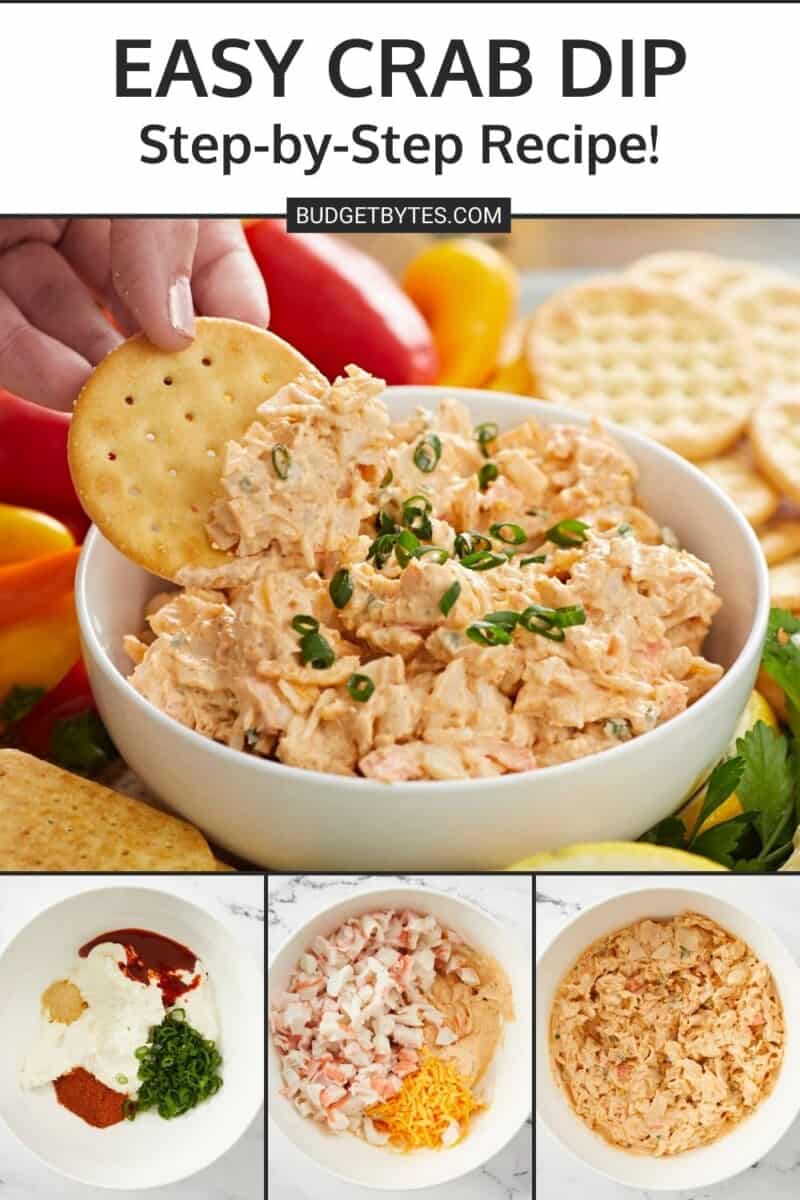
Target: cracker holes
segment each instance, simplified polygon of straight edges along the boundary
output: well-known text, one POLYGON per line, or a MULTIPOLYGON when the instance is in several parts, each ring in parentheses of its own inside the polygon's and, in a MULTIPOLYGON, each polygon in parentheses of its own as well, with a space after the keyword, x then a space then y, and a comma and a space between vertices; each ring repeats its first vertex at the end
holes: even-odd
POLYGON ((150 431, 145 434, 145 440, 151 443, 156 441, 156 433, 150 431))
POLYGON ((124 403, 129 406, 133 406, 134 402, 134 398, 131 394, 124 397, 124 403))
POLYGON ((166 376, 162 379, 165 386, 172 386, 173 382, 173 378, 170 376, 166 376))
POLYGON ((194 414, 191 412, 187 412, 183 415, 186 421, 191 422, 194 420, 194 414))
POLYGON ((107 456, 109 461, 116 461, 118 455, 113 451, 109 451, 107 456))
POLYGON ((205 367, 210 367, 213 361, 209 356, 204 356, 201 360, 202 365, 205 367))
POLYGON ((177 470, 174 468, 169 468, 167 471, 167 475, 171 478, 177 477, 177 470))
POLYGON ((141 489, 136 485, 131 485, 128 489, 128 494, 132 497, 137 497, 141 496, 141 489))

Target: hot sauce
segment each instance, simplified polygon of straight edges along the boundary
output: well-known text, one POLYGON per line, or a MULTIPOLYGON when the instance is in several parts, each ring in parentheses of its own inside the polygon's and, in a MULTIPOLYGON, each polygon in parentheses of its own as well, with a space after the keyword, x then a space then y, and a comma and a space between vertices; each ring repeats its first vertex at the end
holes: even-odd
POLYGON ((56 1079, 53 1085, 59 1102, 66 1108, 92 1126, 99 1128, 104 1128, 123 1121, 125 1114, 124 1106, 127 1096, 109 1088, 88 1072, 79 1067, 56 1079))
POLYGON ((79 955, 85 958, 95 946, 105 943, 119 943, 126 949, 126 962, 120 964, 120 968, 129 978, 147 984, 149 979, 154 978, 161 989, 165 1009, 171 1007, 179 997, 199 985, 200 975, 196 974, 188 981, 177 975, 177 971, 194 972, 198 957, 187 947, 169 938, 151 931, 133 928, 110 931, 96 937, 80 948, 79 955))

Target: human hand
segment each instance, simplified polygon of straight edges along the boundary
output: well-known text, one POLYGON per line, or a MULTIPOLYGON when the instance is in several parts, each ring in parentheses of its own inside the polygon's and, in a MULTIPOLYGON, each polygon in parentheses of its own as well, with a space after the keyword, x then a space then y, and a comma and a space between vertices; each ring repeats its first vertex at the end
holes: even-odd
POLYGON ((194 335, 194 313, 234 318, 264 327, 270 318, 267 293, 238 221, 217 219, 99 218, 50 219, 40 218, 4 218, 0 220, 0 385, 24 398, 56 409, 69 410, 90 370, 124 337, 141 329, 153 343, 168 351, 187 347, 194 335), (110 309, 118 328, 112 326, 101 311, 100 304, 110 309))

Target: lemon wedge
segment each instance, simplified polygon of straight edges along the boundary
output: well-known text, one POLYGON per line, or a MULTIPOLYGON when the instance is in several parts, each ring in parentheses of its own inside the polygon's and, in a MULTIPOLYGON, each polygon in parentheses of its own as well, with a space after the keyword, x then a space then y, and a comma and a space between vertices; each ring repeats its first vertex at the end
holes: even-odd
MULTIPOLYGON (((736 741, 756 725, 759 720, 771 727, 777 728, 778 722, 776 715, 768 701, 757 691, 753 691, 740 718, 727 752, 729 754, 736 754, 736 741)), ((741 803, 734 792, 730 797, 711 814, 703 824, 700 833, 738 815, 742 810, 741 803)), ((707 791, 707 783, 703 785, 677 814, 689 834, 693 832, 698 815, 707 791)))
POLYGON ((657 872, 662 871, 683 872, 728 871, 722 865, 700 856, 676 849, 635 842, 578 843, 552 852, 542 852, 521 861, 506 869, 510 871, 600 871, 605 872, 622 871, 657 872))

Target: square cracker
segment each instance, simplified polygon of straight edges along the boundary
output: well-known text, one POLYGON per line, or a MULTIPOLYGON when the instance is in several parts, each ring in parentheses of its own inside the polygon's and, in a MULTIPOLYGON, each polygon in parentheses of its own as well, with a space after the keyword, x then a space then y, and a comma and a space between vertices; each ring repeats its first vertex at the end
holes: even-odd
POLYGON ((188 823, 19 751, 0 749, 0 871, 216 871, 215 859, 203 835, 188 823))
POLYGON ((141 334, 118 346, 96 367, 77 398, 69 438, 69 463, 82 506, 104 535, 127 557, 156 574, 172 581, 184 565, 214 567, 232 557, 211 545, 205 527, 211 505, 218 496, 226 443, 240 439, 255 417, 258 406, 300 375, 322 378, 314 367, 288 344, 264 330, 235 321, 218 318, 198 318, 195 338, 185 350, 170 353, 157 349, 141 334))

